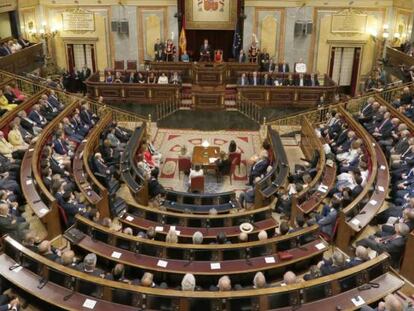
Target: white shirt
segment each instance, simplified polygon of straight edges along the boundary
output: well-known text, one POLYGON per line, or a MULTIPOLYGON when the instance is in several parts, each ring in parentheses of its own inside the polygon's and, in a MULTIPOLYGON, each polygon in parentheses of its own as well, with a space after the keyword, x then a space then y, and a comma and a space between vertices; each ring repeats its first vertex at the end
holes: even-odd
POLYGON ((160 76, 158 79, 158 84, 168 84, 168 77, 166 76, 160 76))

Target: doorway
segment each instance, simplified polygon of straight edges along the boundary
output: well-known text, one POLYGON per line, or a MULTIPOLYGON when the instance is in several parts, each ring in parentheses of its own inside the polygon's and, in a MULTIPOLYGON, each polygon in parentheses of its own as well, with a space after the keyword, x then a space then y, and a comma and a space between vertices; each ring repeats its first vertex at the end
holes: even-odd
POLYGON ((73 73, 75 69, 79 71, 86 64, 88 68, 90 68, 92 72, 96 72, 96 63, 95 54, 96 56, 95 48, 95 44, 66 44, 67 58, 67 67, 70 72, 73 73))
POLYGON ((339 92, 347 94, 354 96, 357 90, 358 76, 360 64, 361 54, 361 47, 331 47, 330 61, 329 76, 334 82, 338 84, 339 88, 339 92))

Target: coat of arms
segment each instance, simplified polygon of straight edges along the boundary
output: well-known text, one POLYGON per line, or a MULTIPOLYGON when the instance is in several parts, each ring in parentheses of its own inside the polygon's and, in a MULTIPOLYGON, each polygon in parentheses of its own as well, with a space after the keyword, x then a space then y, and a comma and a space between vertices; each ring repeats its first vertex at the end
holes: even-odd
POLYGON ((198 10, 201 11, 218 11, 216 10, 223 11, 224 9, 224 1, 226 0, 198 0, 198 10))

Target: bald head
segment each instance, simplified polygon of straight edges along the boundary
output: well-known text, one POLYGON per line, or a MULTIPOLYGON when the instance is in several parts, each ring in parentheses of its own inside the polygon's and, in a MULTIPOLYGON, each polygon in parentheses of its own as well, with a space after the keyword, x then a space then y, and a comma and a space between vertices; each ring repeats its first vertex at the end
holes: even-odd
POLYGON ((253 282, 254 287, 257 288, 262 288, 266 287, 266 280, 264 274, 261 272, 257 272, 254 277, 253 282))
POLYGON ((294 272, 290 271, 288 271, 284 274, 283 279, 285 284, 288 285, 297 283, 297 278, 294 272))
POLYGON ((224 276, 223 276, 219 279, 218 284, 219 291, 230 291, 231 289, 231 282, 230 278, 226 275, 224 276))
POLYGON ((182 280, 181 285, 183 291, 194 291, 196 285, 196 281, 194 275, 189 273, 185 274, 182 280))
POLYGON ((44 254, 50 251, 50 247, 51 247, 50 241, 46 240, 42 241, 38 246, 38 251, 40 254, 44 254))
POLYGON ((68 266, 72 264, 74 260, 75 254, 72 250, 67 250, 63 252, 61 256, 62 263, 64 266, 68 266))
POLYGON ((365 247, 360 245, 359 247, 358 245, 355 251, 355 253, 356 257, 357 257, 365 261, 366 260, 368 259, 368 251, 365 247))

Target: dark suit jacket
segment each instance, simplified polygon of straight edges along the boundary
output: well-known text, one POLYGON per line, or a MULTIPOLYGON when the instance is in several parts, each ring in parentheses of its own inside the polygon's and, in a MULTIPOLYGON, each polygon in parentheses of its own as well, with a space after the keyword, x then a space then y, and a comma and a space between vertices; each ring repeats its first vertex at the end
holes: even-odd
POLYGON ((87 125, 89 126, 93 125, 93 118, 92 113, 85 109, 82 109, 80 113, 80 117, 82 122, 87 125))
POLYGON ((278 71, 281 72, 290 72, 289 64, 285 63, 287 64, 280 63, 278 66, 278 71), (285 65, 285 70, 283 70, 283 65, 285 65))
POLYGON ((45 125, 47 120, 46 119, 44 116, 42 116, 40 112, 37 112, 33 110, 29 113, 28 118, 33 121, 38 125, 36 126, 43 127, 45 125))
POLYGON ((265 173, 268 166, 269 166, 269 162, 268 158, 263 160, 258 161, 252 166, 251 171, 251 175, 255 177, 260 176, 265 173))
POLYGON ((245 63, 246 61, 246 56, 244 53, 241 57, 240 55, 240 53, 237 58, 237 61, 240 63, 245 63))
POLYGON ((258 75, 256 78, 256 84, 254 84, 254 78, 252 77, 251 76, 249 84, 252 85, 257 85, 257 86, 261 85, 261 79, 258 75))
POLYGON ((58 154, 63 155, 67 154, 67 153, 69 150, 67 143, 67 142, 61 139, 57 139, 53 141, 53 148, 58 154))
POLYGON ((163 194, 165 191, 163 187, 158 181, 157 179, 152 177, 149 181, 148 186, 148 190, 150 198, 153 198, 160 194, 163 194))

